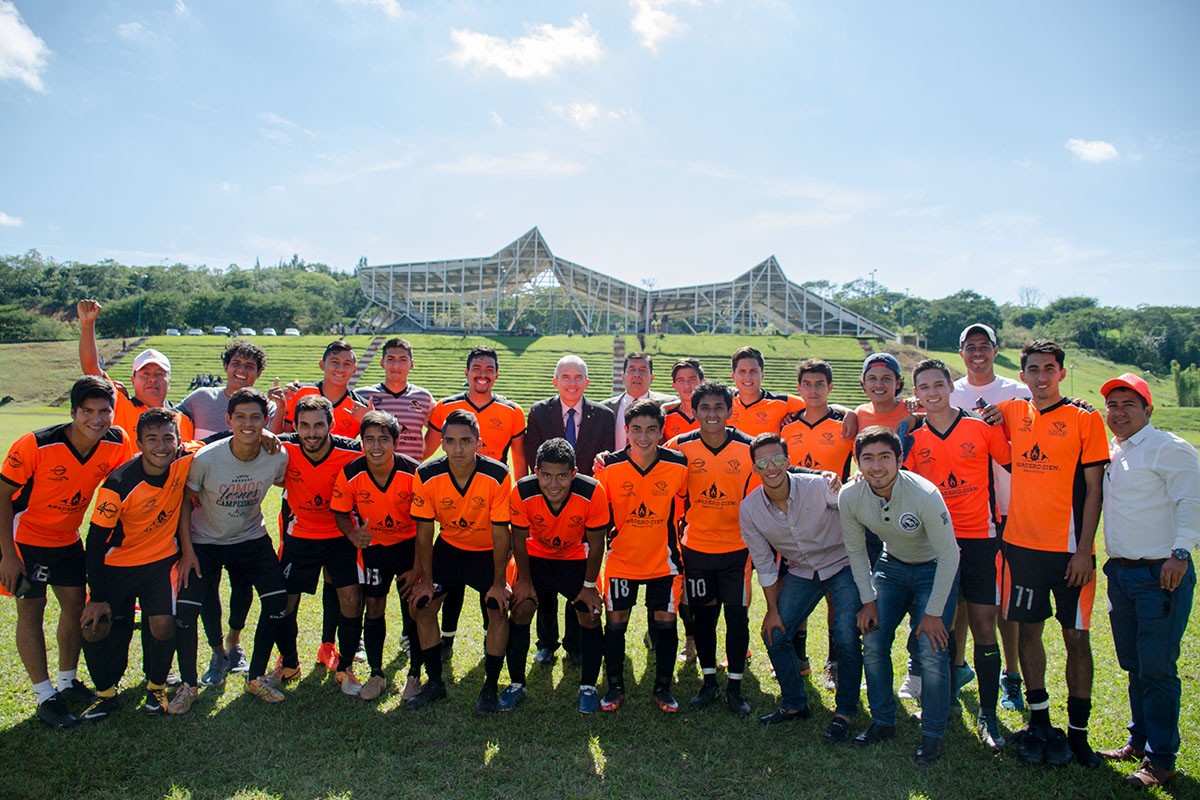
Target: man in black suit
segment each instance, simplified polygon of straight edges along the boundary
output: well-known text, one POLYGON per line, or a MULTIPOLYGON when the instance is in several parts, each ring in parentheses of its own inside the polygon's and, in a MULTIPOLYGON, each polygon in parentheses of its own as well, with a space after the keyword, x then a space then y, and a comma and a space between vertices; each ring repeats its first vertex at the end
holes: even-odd
MULTIPOLYGON (((624 392, 604 400, 600 404, 611 410, 614 416, 614 445, 616 450, 624 449, 626 443, 624 425, 624 411, 635 401, 644 397, 662 404, 678 399, 672 395, 663 394, 649 390, 654 377, 652 360, 650 356, 640 351, 626 354, 623 364, 622 376, 625 388, 624 392)), ((583 456, 577 455, 577 461, 581 461, 583 456)))
MULTIPOLYGON (((558 394, 554 397, 539 401, 530 408, 524 440, 527 463, 536 464, 536 451, 544 441, 558 437, 564 438, 575 448, 577 469, 581 474, 592 475, 593 460, 597 453, 614 450, 615 417, 610 409, 582 396, 589 383, 587 364, 577 355, 565 355, 557 362, 553 382, 558 394)), ((551 664, 558 645, 558 593, 551 592, 538 597, 536 661, 543 664, 551 664)), ((580 664, 579 623, 576 615, 569 606, 565 609, 563 646, 572 664, 580 664)))

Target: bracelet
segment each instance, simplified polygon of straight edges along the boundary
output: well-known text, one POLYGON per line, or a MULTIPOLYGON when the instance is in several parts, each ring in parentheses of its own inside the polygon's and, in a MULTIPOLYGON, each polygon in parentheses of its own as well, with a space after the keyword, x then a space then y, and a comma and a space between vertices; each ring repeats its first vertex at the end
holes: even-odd
POLYGON ((597 584, 593 581, 589 581, 585 580, 582 584, 584 588, 595 589, 597 584))

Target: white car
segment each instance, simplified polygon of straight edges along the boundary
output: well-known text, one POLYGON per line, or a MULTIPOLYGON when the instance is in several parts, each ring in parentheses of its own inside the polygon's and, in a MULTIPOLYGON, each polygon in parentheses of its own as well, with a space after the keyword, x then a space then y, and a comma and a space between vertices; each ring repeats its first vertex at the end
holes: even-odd
POLYGON ((284 333, 285 336, 300 336, 299 330, 293 327, 285 328, 284 333))
POLYGON ((227 326, 220 325, 212 327, 212 334, 226 336, 230 334, 230 330, 227 326))
POLYGON ((238 335, 243 336, 256 336, 257 332, 253 329, 248 327, 243 327, 238 330, 238 335))
POLYGON ((200 329, 196 328, 189 328, 186 332, 186 336, 202 336, 204 332, 200 329))
POLYGON ((180 330, 176 328, 169 328, 165 330, 165 335, 170 336, 180 336, 181 334, 180 330))
POLYGON ((262 335, 267 336, 276 336, 277 334, 275 329, 271 327, 263 328, 262 335))

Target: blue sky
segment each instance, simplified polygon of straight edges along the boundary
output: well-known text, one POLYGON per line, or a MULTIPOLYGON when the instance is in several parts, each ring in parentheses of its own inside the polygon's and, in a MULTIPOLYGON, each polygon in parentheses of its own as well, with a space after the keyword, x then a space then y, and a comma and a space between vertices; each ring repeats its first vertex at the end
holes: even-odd
POLYGON ((1200 304, 1200 4, 1190 2, 792 3, 763 0, 641 0, 605 2, 404 2, 400 0, 178 0, 89 2, 0 0, 0 254, 39 250, 59 260, 251 265, 299 256, 350 270, 362 255, 374 263, 488 255, 537 224, 555 254, 636 283, 650 275, 661 287, 727 279, 774 253, 792 279, 845 281, 875 273, 880 284, 932 298, 969 287, 1002 301, 1017 301, 1019 286, 1036 286, 1046 299, 1083 292, 1117 305, 1200 304))

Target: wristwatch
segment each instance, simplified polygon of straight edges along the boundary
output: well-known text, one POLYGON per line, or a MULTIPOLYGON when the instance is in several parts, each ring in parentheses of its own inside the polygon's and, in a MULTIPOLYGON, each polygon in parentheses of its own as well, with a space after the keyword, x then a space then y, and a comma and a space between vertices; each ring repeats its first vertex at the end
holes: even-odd
POLYGON ((1184 548, 1175 548, 1172 552, 1173 557, 1181 561, 1189 561, 1191 558, 1191 554, 1189 550, 1184 548))

